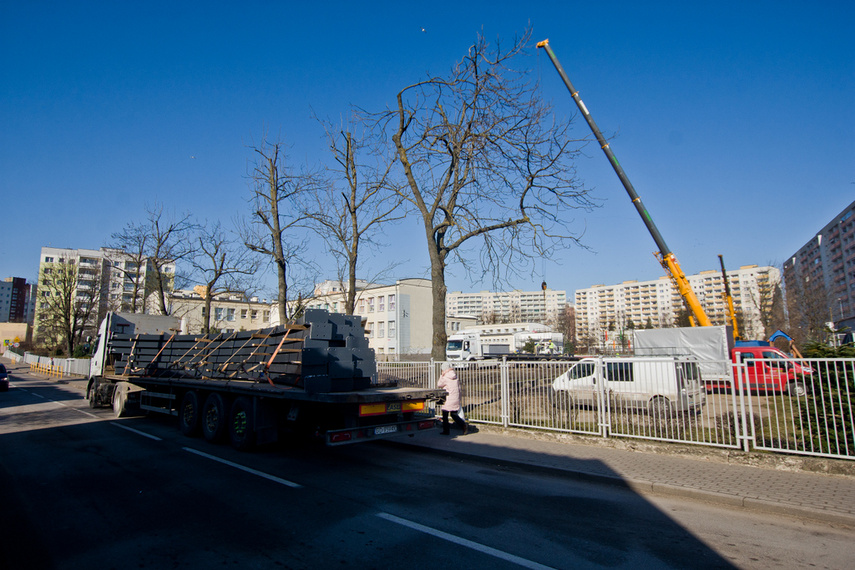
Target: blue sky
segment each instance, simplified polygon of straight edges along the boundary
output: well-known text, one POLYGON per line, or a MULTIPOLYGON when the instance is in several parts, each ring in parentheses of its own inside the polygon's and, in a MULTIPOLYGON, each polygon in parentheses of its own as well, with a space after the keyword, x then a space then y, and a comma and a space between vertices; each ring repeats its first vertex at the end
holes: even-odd
MULTIPOLYGON (((15 276, 36 280, 40 247, 98 248, 153 203, 223 224, 247 212, 249 147, 266 131, 286 142, 292 164, 316 164, 327 159, 322 131, 312 114, 338 121, 354 105, 378 111, 393 103, 397 91, 429 74, 443 74, 464 54, 478 32, 508 40, 531 24, 534 41, 547 38, 612 148, 686 273, 718 268, 718 253, 729 266, 779 264, 855 198, 855 3, 849 2, 436 2, 142 2, 0 2, 0 188, 4 248, 0 248, 0 277, 15 276)), ((656 247, 597 144, 588 144, 576 172, 603 205, 594 212, 578 212, 574 224, 591 250, 568 249, 539 264, 536 274, 512 283, 515 288, 538 289, 544 278, 551 288, 573 291, 594 285, 660 278, 662 271, 652 254, 656 247)), ((429 275, 422 235, 412 223, 391 229, 381 258, 400 261, 395 278, 429 275)), ((561 113, 576 111, 548 58, 533 48, 525 64, 561 113)), ((475 291, 491 287, 452 268, 448 290, 475 291)), ((588 127, 578 118, 575 132, 586 137, 588 127)))

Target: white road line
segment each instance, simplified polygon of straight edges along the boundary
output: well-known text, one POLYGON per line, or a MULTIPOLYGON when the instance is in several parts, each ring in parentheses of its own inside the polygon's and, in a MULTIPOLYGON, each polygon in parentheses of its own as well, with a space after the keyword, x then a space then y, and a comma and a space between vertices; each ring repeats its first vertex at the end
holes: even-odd
POLYGON ((474 550, 518 565, 527 568, 539 570, 553 570, 552 568, 515 555, 511 554, 441 531, 386 513, 378 513, 377 516, 386 520, 442 539, 474 550))
POLYGON ((76 408, 69 408, 72 409, 72 410, 92 418, 98 419, 100 417, 93 414, 92 413, 76 408))
POLYGON ((301 485, 257 470, 199 451, 188 447, 183 447, 184 450, 195 454, 218 462, 258 476, 280 484, 295 488, 301 488, 301 485))
POLYGON ((114 426, 134 433, 148 438, 157 441, 162 441, 162 439, 156 436, 123 425, 119 423, 113 422, 109 422, 114 426))

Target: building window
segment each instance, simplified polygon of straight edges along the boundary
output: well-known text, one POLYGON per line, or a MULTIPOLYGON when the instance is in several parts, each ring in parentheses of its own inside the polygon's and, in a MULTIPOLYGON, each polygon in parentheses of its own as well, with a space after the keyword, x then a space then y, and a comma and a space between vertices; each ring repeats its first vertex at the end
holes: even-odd
POLYGON ((247 317, 247 309, 241 309, 241 314, 240 318, 242 319, 246 319, 247 317))
POLYGON ((365 312, 365 303, 364 299, 360 299, 358 302, 357 307, 357 313, 362 314, 366 313, 365 312))
POLYGON ((219 307, 218 307, 216 308, 215 309, 215 321, 219 321, 223 320, 223 308, 219 307))
POLYGON ((368 299, 368 313, 372 313, 374 312, 375 304, 375 298, 372 297, 368 299))
POLYGON ((396 330, 396 322, 394 321, 389 321, 388 324, 388 338, 392 339, 395 338, 396 330))
POLYGON ((233 308, 228 308, 227 311, 227 316, 226 320, 231 322, 235 321, 236 310, 233 308))
POLYGON ((263 319, 265 322, 269 322, 270 318, 270 311, 264 311, 263 314, 263 319))
POLYGON ((391 293, 388 297, 388 309, 389 311, 393 311, 395 310, 396 300, 396 295, 391 293))
POLYGON ((52 257, 45 257, 45 263, 52 263, 54 262, 54 258, 52 257))
POLYGON ((385 312, 385 296, 380 296, 378 299, 378 312, 385 312))
POLYGON ((251 320, 257 320, 258 316, 258 311, 256 310, 252 310, 250 314, 251 316, 251 320))
POLYGON ((377 324, 378 330, 377 338, 384 338, 385 336, 385 323, 383 322, 378 322, 377 324))

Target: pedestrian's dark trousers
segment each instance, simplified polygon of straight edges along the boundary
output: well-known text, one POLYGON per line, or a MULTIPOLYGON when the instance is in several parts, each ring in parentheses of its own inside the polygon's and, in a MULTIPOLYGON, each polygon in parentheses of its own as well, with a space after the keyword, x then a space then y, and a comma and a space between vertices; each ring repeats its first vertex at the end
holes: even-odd
POLYGON ((455 424, 461 431, 465 429, 466 425, 463 419, 459 415, 457 411, 450 412, 446 410, 442 410, 443 426, 443 432, 448 433, 450 425, 449 422, 449 412, 451 417, 455 424))

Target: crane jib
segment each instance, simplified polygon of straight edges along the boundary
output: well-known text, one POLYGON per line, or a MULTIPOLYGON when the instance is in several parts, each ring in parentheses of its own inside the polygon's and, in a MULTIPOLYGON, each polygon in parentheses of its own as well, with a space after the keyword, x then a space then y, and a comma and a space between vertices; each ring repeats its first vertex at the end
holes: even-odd
POLYGON ((674 255, 670 250, 634 188, 619 163, 592 117, 573 86, 550 46, 547 39, 536 44, 539 49, 543 47, 599 143, 614 169, 634 205, 659 249, 659 254, 664 267, 668 272, 692 312, 702 326, 711 326, 711 322, 708 318, 691 288, 674 255))

